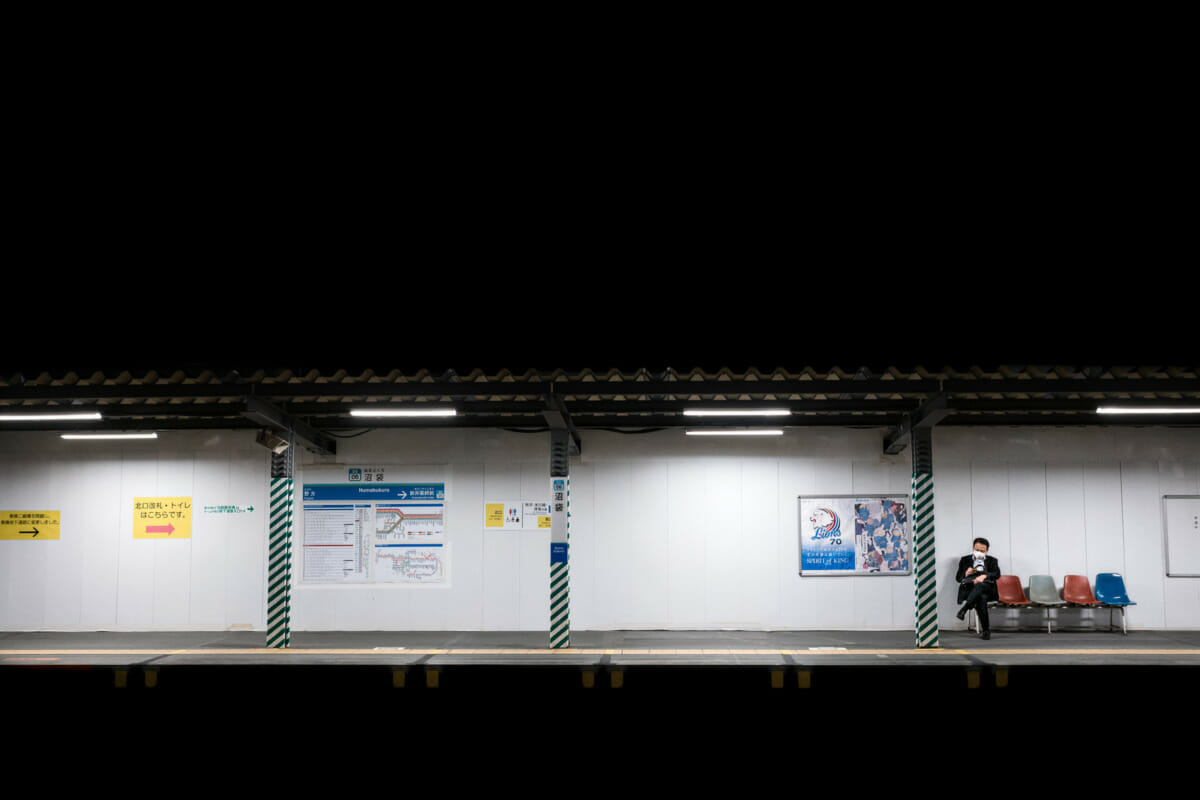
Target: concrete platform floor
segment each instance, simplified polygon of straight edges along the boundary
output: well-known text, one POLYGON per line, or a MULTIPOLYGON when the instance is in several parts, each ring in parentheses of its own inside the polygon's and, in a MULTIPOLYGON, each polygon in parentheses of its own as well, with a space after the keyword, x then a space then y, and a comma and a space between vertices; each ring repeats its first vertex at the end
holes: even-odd
POLYGON ((942 630, 937 648, 917 648, 909 631, 654 631, 576 631, 568 648, 550 649, 544 632, 294 632, 288 649, 266 648, 263 632, 0 632, 0 676, 71 667, 140 673, 143 685, 173 671, 229 672, 232 667, 279 671, 321 667, 330 670, 390 669, 394 685, 407 681, 413 671, 436 680, 453 673, 481 675, 501 669, 581 674, 565 685, 594 687, 596 675, 608 675, 608 686, 626 687, 625 676, 647 671, 704 672, 715 684, 728 684, 737 673, 754 673, 769 686, 813 679, 811 675, 865 667, 883 667, 990 674, 992 682, 1008 680, 1007 670, 1032 674, 1032 668, 1167 668, 1200 669, 1200 631, 1118 631, 995 632, 988 642, 967 631, 942 630))

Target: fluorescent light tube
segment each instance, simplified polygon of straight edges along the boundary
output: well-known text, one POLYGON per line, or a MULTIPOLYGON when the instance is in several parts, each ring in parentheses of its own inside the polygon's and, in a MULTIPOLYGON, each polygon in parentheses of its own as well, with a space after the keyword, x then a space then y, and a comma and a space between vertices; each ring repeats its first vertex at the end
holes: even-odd
POLYGON ((457 416, 456 408, 432 408, 430 409, 352 409, 349 415, 359 417, 442 417, 457 416))
POLYGON ((682 413, 686 416, 708 417, 725 416, 787 416, 793 413, 788 409, 688 409, 682 413))
POLYGON ((736 430, 717 430, 687 429, 684 434, 691 436, 775 436, 784 434, 781 429, 758 429, 736 430))
POLYGON ((97 421, 102 419, 101 414, 97 412, 90 412, 86 413, 74 412, 52 413, 43 412, 39 413, 19 414, 0 414, 0 421, 7 422, 46 421, 78 421, 82 420, 97 421))
POLYGON ((61 438, 81 440, 86 439, 157 439, 157 433, 152 432, 150 433, 113 433, 61 434, 61 438))
POLYGON ((1096 409, 1097 413, 1106 414, 1200 414, 1200 407, 1155 407, 1151 406, 1133 407, 1101 406, 1096 409))

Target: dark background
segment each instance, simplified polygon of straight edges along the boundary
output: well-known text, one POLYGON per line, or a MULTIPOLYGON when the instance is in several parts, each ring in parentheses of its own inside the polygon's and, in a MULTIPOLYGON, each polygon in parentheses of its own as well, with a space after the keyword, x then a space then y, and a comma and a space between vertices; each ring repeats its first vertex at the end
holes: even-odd
POLYGON ((208 38, 171 26, 156 36, 102 38, 60 27, 25 59, 15 82, 5 323, 0 372, 76 369, 269 368, 375 370, 788 368, 1121 364, 1196 364, 1194 238, 1181 194, 1195 185, 1194 130, 1176 91, 1178 50, 1166 45, 1137 51, 1045 21, 1015 38, 984 39, 972 25, 927 47, 869 28, 800 27, 801 37, 785 43, 761 19, 746 29, 711 20, 723 36, 683 36, 676 24, 622 27, 619 38, 542 37, 537 48, 506 47, 477 28, 413 29, 384 48, 354 25, 355 37, 287 37, 275 25, 207 28, 208 38), (440 47, 413 48, 425 36, 440 47))

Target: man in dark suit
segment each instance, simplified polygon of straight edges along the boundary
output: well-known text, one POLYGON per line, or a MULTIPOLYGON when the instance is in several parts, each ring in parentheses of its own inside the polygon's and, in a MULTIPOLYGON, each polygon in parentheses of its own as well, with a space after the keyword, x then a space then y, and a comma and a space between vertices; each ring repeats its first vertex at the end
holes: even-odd
POLYGON ((988 555, 989 543, 987 539, 980 537, 974 540, 972 553, 963 557, 960 561, 956 575, 958 585, 958 602, 965 602, 956 615, 961 621, 972 607, 976 608, 980 621, 982 639, 990 639, 990 623, 988 613, 988 601, 998 599, 996 583, 1001 574, 997 559, 988 555))

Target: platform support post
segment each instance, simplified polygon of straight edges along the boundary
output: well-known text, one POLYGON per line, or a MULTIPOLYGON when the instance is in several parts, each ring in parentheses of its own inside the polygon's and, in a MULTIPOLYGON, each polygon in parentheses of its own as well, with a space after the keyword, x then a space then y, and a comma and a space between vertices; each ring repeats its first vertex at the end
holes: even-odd
POLYGON ((569 447, 570 435, 568 430, 552 430, 550 468, 551 489, 550 508, 551 516, 550 565, 550 647, 556 649, 570 647, 569 560, 569 447))
POLYGON ((938 604, 935 570, 934 503, 932 453, 932 432, 930 428, 915 428, 912 432, 912 517, 916 644, 919 649, 939 647, 938 604))
POLYGON ((286 648, 290 645, 291 539, 294 492, 293 481, 294 462, 293 456, 293 441, 285 451, 272 455, 269 507, 270 505, 267 606, 267 647, 286 648))

